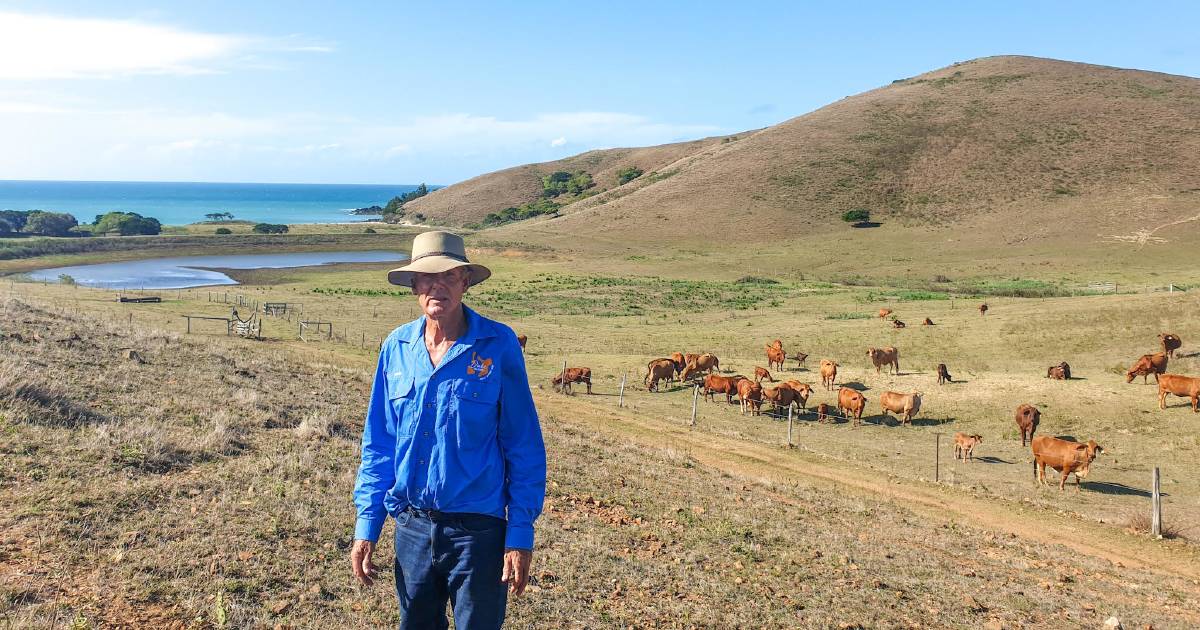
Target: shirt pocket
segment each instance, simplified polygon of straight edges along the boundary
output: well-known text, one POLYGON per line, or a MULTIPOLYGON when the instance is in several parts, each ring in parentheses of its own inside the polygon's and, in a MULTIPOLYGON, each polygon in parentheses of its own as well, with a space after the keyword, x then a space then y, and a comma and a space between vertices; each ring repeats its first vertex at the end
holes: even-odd
POLYGON ((409 437, 414 433, 417 413, 417 406, 415 400, 415 394, 414 379, 409 376, 403 376, 397 379, 389 378, 387 382, 387 396, 397 419, 397 437, 409 437))
POLYGON ((471 379, 463 379, 455 383, 452 390, 456 411, 454 434, 458 445, 462 448, 473 449, 482 447, 495 438, 498 427, 499 403, 500 387, 497 381, 482 381, 471 379))

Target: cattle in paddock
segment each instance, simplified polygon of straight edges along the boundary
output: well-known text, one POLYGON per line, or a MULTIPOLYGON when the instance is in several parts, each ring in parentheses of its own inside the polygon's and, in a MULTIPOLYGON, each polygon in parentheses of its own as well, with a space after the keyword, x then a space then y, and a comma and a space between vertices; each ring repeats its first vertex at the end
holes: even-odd
POLYGON ((916 392, 905 394, 886 390, 880 397, 879 401, 884 414, 895 413, 901 419, 901 423, 911 425, 913 416, 919 412, 921 404, 921 392, 916 392))
POLYGON ((1165 373, 1158 376, 1158 396, 1160 409, 1166 409, 1165 399, 1168 393, 1180 397, 1189 398, 1194 412, 1200 412, 1200 378, 1165 373))
POLYGON ((826 359, 822 359, 820 365, 820 372, 822 385, 828 390, 833 390, 837 372, 838 364, 834 361, 826 359))
POLYGON ((1047 370, 1046 377, 1055 380, 1071 380, 1071 370, 1069 364, 1065 362, 1060 362, 1058 365, 1050 366, 1047 370))
POLYGON ((753 415, 760 415, 763 391, 762 386, 747 379, 743 379, 737 382, 737 391, 740 403, 740 409, 743 415, 749 407, 753 415))
POLYGON ((698 360, 701 354, 695 353, 689 353, 684 355, 684 361, 682 366, 680 367, 679 372, 682 373, 683 369, 689 364, 698 360))
POLYGON ((949 382, 954 383, 945 363, 938 363, 936 370, 938 378, 938 384, 940 385, 949 382))
POLYGON ((854 421, 854 426, 862 425, 861 419, 867 400, 859 391, 845 387, 841 387, 838 392, 838 410, 846 417, 852 417, 854 421))
POLYGON ((1174 352, 1182 346, 1182 342, 1180 337, 1171 333, 1162 333, 1158 336, 1164 353, 1166 353, 1169 358, 1174 358, 1174 352))
POLYGON ((572 383, 585 383, 587 387, 587 394, 592 394, 592 390, 591 369, 586 367, 568 367, 565 371, 557 374, 552 378, 552 383, 555 389, 563 389, 567 392, 572 392, 572 383))
POLYGON ((681 381, 686 381, 693 376, 699 375, 702 371, 710 374, 719 369, 719 359, 713 354, 709 353, 705 353, 698 356, 693 360, 689 360, 680 376, 681 381))
POLYGON ((881 349, 872 347, 867 350, 867 355, 871 360, 879 374, 881 366, 887 365, 891 367, 894 374, 898 374, 899 369, 898 356, 898 350, 894 347, 887 347, 881 349))
POLYGON ((703 393, 707 401, 715 402, 714 395, 718 393, 725 394, 727 403, 732 404, 732 398, 738 391, 737 387, 740 381, 747 380, 744 376, 738 375, 730 377, 724 377, 714 374, 710 374, 705 377, 703 385, 703 393))
POLYGON ((648 391, 658 391, 658 384, 660 380, 669 384, 673 382, 675 378, 675 364, 671 359, 667 358, 654 359, 648 363, 648 371, 644 382, 648 391))
POLYGON ((766 354, 768 361, 768 368, 783 370, 783 363, 786 358, 786 353, 781 349, 770 346, 766 346, 766 354))
POLYGON ((825 423, 829 421, 831 408, 827 403, 819 403, 816 408, 817 422, 821 423, 825 423))
POLYGON ((796 394, 796 400, 799 404, 800 410, 802 411, 806 410, 807 401, 811 395, 813 391, 812 387, 808 384, 795 380, 789 380, 780 384, 780 387, 786 387, 792 389, 796 394))
POLYGON ((878 318, 882 320, 886 319, 890 315, 893 313, 893 309, 884 308, 880 308, 878 312, 878 318))
POLYGON ((1164 352, 1142 355, 1126 373, 1126 382, 1131 383, 1137 375, 1143 376, 1143 383, 1147 383, 1147 376, 1153 374, 1158 382, 1160 374, 1165 373, 1168 363, 1168 357, 1164 352))
POLYGON ((527 336, 523 334, 518 334, 517 339, 523 351, 525 350, 527 341, 527 336))
POLYGON ((1040 410, 1034 406, 1029 404, 1022 404, 1015 410, 1015 421, 1021 434, 1022 446, 1025 446, 1027 440, 1032 441, 1035 432, 1040 421, 1040 410))
POLYGON ((981 304, 980 303, 979 309, 981 316, 985 316, 988 310, 989 310, 989 306, 985 303, 981 304))
POLYGON ((801 368, 809 355, 803 352, 799 352, 790 357, 797 361, 797 369, 801 368))
POLYGON ((979 434, 970 435, 958 432, 954 436, 955 445, 954 446, 954 456, 956 460, 961 459, 964 461, 973 461, 973 449, 984 440, 979 434))
POLYGON ((686 365, 686 359, 683 353, 677 352, 673 352, 670 358, 675 365, 675 370, 677 374, 681 373, 686 365))
POLYGON ((1048 466, 1060 472, 1060 491, 1065 489, 1065 484, 1070 474, 1076 474, 1077 491, 1080 489, 1080 480, 1088 476, 1090 465, 1103 450, 1093 439, 1084 444, 1047 436, 1040 436, 1031 441, 1034 460, 1035 483, 1039 482, 1044 485, 1050 485, 1046 478, 1045 470, 1048 466))
POLYGON ((906 327, 906 324, 902 321, 894 318, 893 323, 893 327, 896 329, 902 329, 906 327))
POLYGON ((797 392, 785 384, 781 384, 773 389, 762 388, 762 400, 765 402, 770 402, 775 410, 790 408, 794 403, 798 402, 799 397, 797 392))
POLYGON ((922 322, 922 326, 930 326, 934 325, 934 323, 930 318, 926 317, 922 322))
POLYGON ((761 384, 762 380, 765 379, 774 384, 775 380, 767 369, 757 366, 754 369, 754 380, 761 384))

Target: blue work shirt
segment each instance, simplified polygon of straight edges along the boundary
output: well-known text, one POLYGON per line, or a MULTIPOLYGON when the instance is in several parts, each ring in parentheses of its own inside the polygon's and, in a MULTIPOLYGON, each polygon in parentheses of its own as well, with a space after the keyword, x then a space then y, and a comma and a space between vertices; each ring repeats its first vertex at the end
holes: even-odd
POLYGON ((467 329, 434 368, 424 341, 425 316, 393 330, 382 346, 362 438, 362 458, 354 494, 357 513, 355 539, 378 540, 388 513, 394 517, 408 506, 439 511, 486 514, 507 519, 506 548, 533 549, 534 522, 541 512, 545 495, 546 461, 544 444, 525 369, 523 350, 510 327, 481 316, 464 305, 467 329))

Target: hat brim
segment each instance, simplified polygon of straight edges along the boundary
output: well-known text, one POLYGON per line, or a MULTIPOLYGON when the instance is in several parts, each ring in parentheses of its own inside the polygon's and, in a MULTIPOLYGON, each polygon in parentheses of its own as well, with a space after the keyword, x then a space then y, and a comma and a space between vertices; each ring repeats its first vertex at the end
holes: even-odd
POLYGON ((491 276, 491 270, 480 264, 465 262, 444 256, 426 256, 400 268, 393 269, 388 272, 388 283, 412 288, 413 273, 442 273, 458 267, 468 267, 470 272, 469 286, 477 285, 491 276))

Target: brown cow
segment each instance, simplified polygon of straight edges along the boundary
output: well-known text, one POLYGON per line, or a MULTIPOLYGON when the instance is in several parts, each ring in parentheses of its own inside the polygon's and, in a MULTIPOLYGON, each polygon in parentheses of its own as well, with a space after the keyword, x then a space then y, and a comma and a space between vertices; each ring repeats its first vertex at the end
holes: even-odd
POLYGON ((1018 426, 1022 441, 1022 446, 1026 446, 1026 439, 1032 441, 1035 432, 1040 421, 1040 411, 1035 406, 1028 404, 1022 404, 1016 409, 1015 416, 1015 420, 1018 426))
POLYGON ((689 378, 702 372, 706 372, 710 374, 719 368, 719 360, 714 354, 708 353, 704 353, 689 361, 680 376, 681 381, 687 381, 689 378))
POLYGON ((954 435, 955 444, 954 449, 954 456, 956 460, 961 459, 965 461, 973 461, 973 451, 975 447, 983 441, 982 436, 977 434, 969 435, 959 432, 954 435))
POLYGON ((1069 364, 1065 362, 1060 362, 1058 365, 1050 366, 1047 370, 1046 377, 1056 380, 1071 380, 1071 372, 1069 364))
POLYGON ((782 349, 771 346, 766 346, 766 355, 768 359, 768 368, 783 370, 783 363, 786 358, 786 354, 782 349))
POLYGON ((767 346, 767 347, 776 349, 783 350, 782 340, 776 339, 767 346))
POLYGON ((1165 373, 1159 376, 1158 385, 1158 394, 1160 409, 1166 409, 1165 398, 1168 393, 1181 397, 1190 398, 1193 412, 1200 412, 1200 378, 1165 373))
POLYGON ((939 363, 936 369, 938 377, 938 384, 940 385, 948 382, 952 383, 953 381, 945 363, 939 363))
POLYGON ((686 360, 684 354, 677 352, 673 352, 670 358, 676 367, 675 370, 676 374, 681 373, 686 365, 686 360))
POLYGON ((737 385, 740 381, 747 380, 744 376, 738 375, 730 377, 724 377, 713 374, 709 374, 704 378, 703 390, 706 400, 715 402, 714 394, 723 392, 726 396, 727 403, 732 404, 732 396, 738 392, 737 385))
POLYGON ((794 402, 798 401, 798 393, 785 384, 781 384, 773 389, 762 389, 762 400, 771 403, 774 409, 790 408, 794 402))
POLYGON ((672 359, 666 358, 654 359, 648 363, 648 372, 644 381, 648 391, 658 391, 658 382, 661 380, 669 384, 673 382, 675 378, 675 365, 672 359))
POLYGON ((921 392, 916 392, 909 394, 904 394, 890 391, 886 391, 880 397, 880 404, 885 416, 890 412, 902 416, 901 423, 911 425, 913 416, 919 412, 921 404, 921 392))
POLYGON ((808 356, 809 355, 805 353, 799 352, 791 357, 797 361, 797 369, 803 366, 805 361, 808 356))
POLYGON ((845 387, 841 387, 838 392, 838 409, 846 417, 853 417, 855 427, 862 424, 861 419, 867 400, 859 391, 845 387))
POLYGON ((923 319, 922 325, 925 326, 930 326, 934 325, 934 322, 929 318, 927 317, 923 319))
POLYGON ((902 321, 894 318, 893 323, 893 327, 897 329, 902 329, 906 327, 906 324, 902 321))
POLYGON ((826 403, 819 403, 816 409, 817 417, 817 421, 820 423, 825 423, 830 420, 830 406, 826 403))
POLYGON ((985 316, 989 309, 988 304, 984 303, 979 306, 979 310, 981 314, 981 316, 985 316))
POLYGON ((867 350, 867 354, 870 358, 877 371, 877 375, 880 371, 880 367, 886 365, 891 366, 894 374, 898 374, 899 369, 898 356, 898 350, 894 347, 888 347, 880 349, 872 347, 867 350))
POLYGON ((737 382, 737 390, 741 407, 741 412, 743 415, 748 407, 752 410, 752 415, 760 415, 763 389, 760 385, 747 379, 744 379, 737 382))
POLYGON ((812 387, 808 384, 795 380, 789 380, 780 384, 780 387, 787 387, 796 392, 796 400, 799 404, 800 410, 802 411, 806 410, 807 401, 811 395, 813 391, 812 387))
POLYGON ((586 367, 567 367, 564 373, 557 374, 553 377, 552 382, 556 390, 564 387, 566 392, 571 392, 573 383, 581 382, 587 384, 587 394, 592 394, 591 369, 586 367))
POLYGON ((1160 374, 1165 373, 1168 363, 1168 357, 1164 352, 1142 355, 1128 371, 1126 374, 1126 382, 1131 383, 1137 375, 1143 376, 1144 385, 1147 381, 1147 376, 1153 374, 1158 382, 1160 374))
POLYGON ((1085 444, 1069 441, 1047 436, 1040 436, 1031 441, 1034 458, 1034 469, 1035 481, 1047 485, 1045 470, 1048 466, 1060 472, 1060 491, 1065 489, 1066 480, 1073 472, 1076 476, 1077 490, 1081 489, 1080 480, 1088 476, 1090 465, 1097 455, 1103 452, 1103 448, 1096 444, 1095 440, 1090 440, 1085 444))
POLYGON ((523 334, 518 334, 517 339, 523 351, 526 347, 527 340, 527 336, 523 334))
POLYGON ((837 372, 838 364, 834 361, 826 359, 822 359, 820 365, 820 372, 822 384, 827 390, 833 390, 837 372))
POLYGON ((1159 336, 1161 346, 1169 358, 1174 358, 1174 351, 1182 346, 1182 342, 1180 337, 1171 333, 1161 333, 1159 336))
POLYGON ((765 379, 773 383, 775 380, 767 369, 760 367, 756 366, 754 369, 754 378, 755 382, 761 383, 762 380, 765 379))
POLYGON ((694 353, 689 353, 684 355, 684 359, 683 364, 679 367, 678 372, 682 373, 686 366, 691 363, 697 360, 701 355, 694 353))
POLYGON ((880 308, 878 312, 878 317, 883 320, 893 313, 893 309, 884 308, 880 308))

